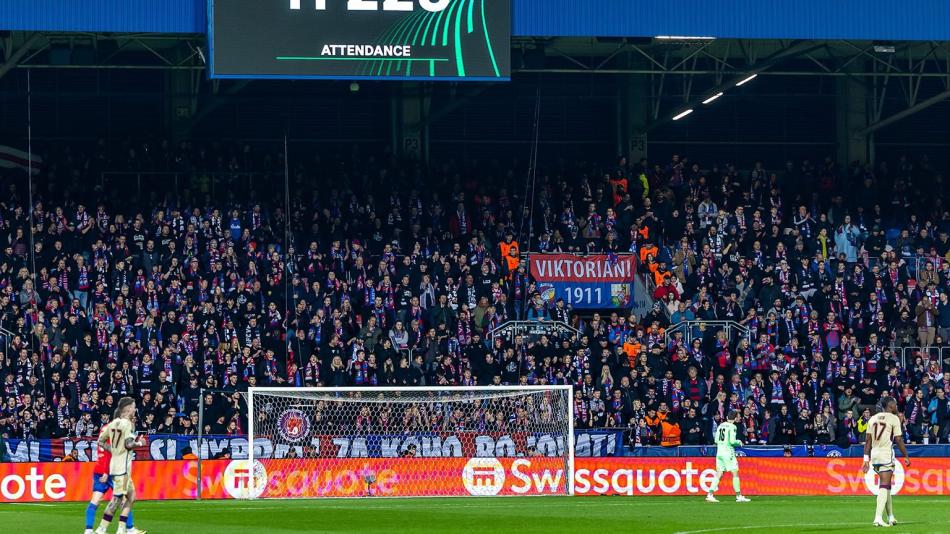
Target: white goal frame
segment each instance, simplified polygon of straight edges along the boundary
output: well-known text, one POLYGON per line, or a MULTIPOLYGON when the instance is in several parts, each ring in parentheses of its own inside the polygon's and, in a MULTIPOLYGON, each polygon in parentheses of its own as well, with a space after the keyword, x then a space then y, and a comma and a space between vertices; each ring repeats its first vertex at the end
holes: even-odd
POLYGON ((277 394, 307 392, 325 394, 358 392, 363 393, 394 392, 438 392, 442 393, 489 392, 509 393, 521 391, 526 393, 548 391, 565 391, 567 395, 566 409, 567 427, 567 440, 565 452, 567 457, 566 482, 568 494, 573 496, 575 492, 574 483, 575 458, 574 453, 575 445, 573 403, 573 385, 522 386, 450 386, 446 387, 430 386, 385 387, 248 387, 246 400, 248 408, 248 462, 252 479, 250 487, 254 487, 255 466, 255 425, 254 398, 255 393, 277 394))

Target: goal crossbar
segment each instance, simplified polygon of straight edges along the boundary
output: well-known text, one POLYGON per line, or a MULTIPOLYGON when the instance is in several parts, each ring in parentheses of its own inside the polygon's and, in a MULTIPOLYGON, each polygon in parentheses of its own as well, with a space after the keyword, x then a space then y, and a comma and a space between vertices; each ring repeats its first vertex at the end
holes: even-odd
POLYGON ((495 392, 500 393, 504 392, 517 391, 521 392, 554 391, 562 390, 570 392, 574 387, 570 385, 556 385, 546 386, 529 385, 525 386, 450 386, 446 387, 432 386, 410 386, 406 387, 392 386, 370 387, 296 387, 292 388, 270 387, 252 387, 248 389, 248 393, 286 393, 291 394, 299 392, 308 393, 322 393, 331 394, 335 392, 438 392, 442 393, 471 392, 495 392))

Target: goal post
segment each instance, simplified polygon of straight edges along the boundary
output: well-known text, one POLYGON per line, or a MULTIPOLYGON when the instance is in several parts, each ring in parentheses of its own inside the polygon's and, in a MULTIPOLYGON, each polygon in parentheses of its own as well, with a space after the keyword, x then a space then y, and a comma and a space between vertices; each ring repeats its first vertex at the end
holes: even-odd
POLYGON ((552 495, 573 495, 574 443, 571 385, 557 386, 277 388, 250 388, 247 393, 248 419, 248 463, 237 466, 247 477, 237 498, 401 497, 552 495))

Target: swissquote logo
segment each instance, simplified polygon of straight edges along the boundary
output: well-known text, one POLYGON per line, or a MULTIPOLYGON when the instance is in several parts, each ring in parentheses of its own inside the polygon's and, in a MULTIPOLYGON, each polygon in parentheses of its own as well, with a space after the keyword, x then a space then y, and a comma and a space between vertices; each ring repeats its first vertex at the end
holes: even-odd
POLYGON ((267 485, 267 472, 262 463, 254 460, 253 471, 248 460, 234 460, 229 463, 224 474, 224 487, 229 496, 235 499, 247 499, 261 497, 267 485))
POLYGON ((504 486, 506 476, 504 468, 500 461, 494 458, 476 458, 469 459, 464 468, 462 474, 463 483, 467 491, 474 496, 493 496, 498 494, 504 486))
POLYGON ((300 410, 292 408, 284 411, 279 418, 278 423, 278 433, 287 441, 293 443, 301 441, 308 435, 310 428, 310 419, 300 410))

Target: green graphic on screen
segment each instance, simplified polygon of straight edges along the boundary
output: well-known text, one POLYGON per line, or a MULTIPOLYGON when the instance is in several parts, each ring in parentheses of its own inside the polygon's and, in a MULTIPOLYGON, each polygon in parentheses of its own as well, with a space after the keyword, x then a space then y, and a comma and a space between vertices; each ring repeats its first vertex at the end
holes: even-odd
POLYGON ((210 29, 212 77, 329 77, 352 78, 379 77, 469 79, 507 79, 510 75, 510 0, 213 0, 210 29))

